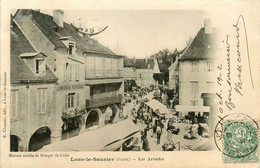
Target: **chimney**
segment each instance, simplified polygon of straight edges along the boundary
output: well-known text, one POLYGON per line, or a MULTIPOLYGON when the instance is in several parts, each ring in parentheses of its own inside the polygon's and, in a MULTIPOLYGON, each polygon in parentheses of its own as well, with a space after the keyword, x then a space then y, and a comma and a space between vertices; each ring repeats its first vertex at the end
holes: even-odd
POLYGON ((63 16, 64 12, 61 10, 54 10, 53 13, 53 20, 58 26, 63 28, 63 16))
POLYGON ((212 34, 213 32, 211 20, 207 18, 205 18, 204 23, 204 28, 205 34, 212 34))

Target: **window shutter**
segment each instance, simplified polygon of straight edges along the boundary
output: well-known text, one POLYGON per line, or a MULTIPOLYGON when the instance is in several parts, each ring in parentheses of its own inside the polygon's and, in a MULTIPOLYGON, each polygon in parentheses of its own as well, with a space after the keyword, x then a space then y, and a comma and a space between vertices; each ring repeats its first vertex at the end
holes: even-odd
POLYGON ((77 95, 76 94, 77 98, 77 106, 79 106, 79 93, 76 93, 77 95))
POLYGON ((45 113, 46 111, 46 89, 41 89, 42 93, 42 111, 40 112, 45 113))
POLYGON ((65 101, 64 108, 67 109, 68 105, 68 96, 69 95, 65 94, 65 101))
POLYGON ((69 69, 70 74, 69 75, 69 79, 72 80, 72 64, 70 64, 69 69))
POLYGON ((15 118, 16 109, 15 106, 15 99, 16 101, 15 96, 15 92, 11 92, 11 118, 15 118))
POLYGON ((63 66, 63 77, 65 81, 66 79, 66 63, 64 63, 63 66))
POLYGON ((40 113, 41 111, 41 90, 38 89, 37 92, 37 113, 40 113))
POLYGON ((19 91, 15 92, 17 93, 17 106, 16 104, 17 115, 19 118, 23 118, 23 112, 22 114, 23 108, 22 106, 21 108, 22 101, 24 100, 20 99, 19 91))
POLYGON ((78 63, 77 70, 77 80, 79 80, 80 67, 80 65, 78 63))
POLYGON ((72 68, 71 72, 72 74, 71 75, 71 79, 74 80, 76 79, 76 64, 72 64, 72 68))

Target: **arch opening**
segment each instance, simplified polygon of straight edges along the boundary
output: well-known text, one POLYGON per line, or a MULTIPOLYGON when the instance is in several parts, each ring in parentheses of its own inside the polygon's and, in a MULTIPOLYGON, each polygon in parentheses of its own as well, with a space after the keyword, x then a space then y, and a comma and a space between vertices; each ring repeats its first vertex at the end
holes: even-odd
POLYGON ((31 137, 29 143, 28 151, 36 151, 40 149, 44 146, 51 143, 51 130, 47 127, 42 127, 40 128, 36 131, 34 133, 31 137))
POLYGON ((87 116, 86 118, 86 122, 85 127, 88 128, 95 126, 97 126, 101 123, 99 123, 100 118, 99 114, 97 110, 91 110, 87 116))
POLYGON ((19 150, 19 144, 21 140, 18 136, 14 135, 11 134, 10 137, 10 152, 18 152, 19 150))

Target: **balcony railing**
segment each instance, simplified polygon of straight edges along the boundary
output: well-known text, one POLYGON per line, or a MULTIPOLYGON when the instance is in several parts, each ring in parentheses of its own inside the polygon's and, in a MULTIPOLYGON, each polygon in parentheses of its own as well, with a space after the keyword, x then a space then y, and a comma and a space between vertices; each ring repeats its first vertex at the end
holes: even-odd
POLYGON ((106 78, 119 77, 123 77, 123 71, 121 70, 86 70, 86 75, 85 73, 86 78, 106 78))
POLYGON ((85 111, 85 106, 79 106, 81 107, 70 108, 72 109, 67 109, 62 112, 62 114, 61 118, 63 119, 67 119, 81 116, 83 114, 87 111, 85 111))
POLYGON ((104 94, 98 94, 91 96, 90 100, 86 100, 86 107, 90 108, 91 107, 95 107, 107 105, 121 102, 123 97, 122 98, 122 94, 117 94, 115 95, 113 94, 117 92, 112 92, 110 93, 114 93, 110 95, 104 94))

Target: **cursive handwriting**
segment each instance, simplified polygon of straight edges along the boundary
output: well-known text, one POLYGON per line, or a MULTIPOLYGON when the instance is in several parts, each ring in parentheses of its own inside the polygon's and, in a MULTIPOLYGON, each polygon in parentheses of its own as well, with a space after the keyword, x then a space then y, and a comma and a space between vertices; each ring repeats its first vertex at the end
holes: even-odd
POLYGON ((246 27, 244 19, 242 15, 240 15, 237 20, 235 24, 232 25, 233 31, 234 29, 235 36, 226 35, 226 39, 222 41, 225 46, 226 57, 224 67, 221 63, 217 68, 219 71, 217 78, 217 83, 221 89, 215 93, 218 99, 219 108, 219 112, 222 113, 226 110, 231 111, 236 108, 236 100, 232 97, 236 94, 244 98, 244 93, 243 89, 245 84, 243 80, 245 75, 244 74, 244 68, 248 63, 249 70, 252 87, 254 90, 254 84, 251 71, 250 60, 249 50, 248 43, 246 27), (232 43, 234 40, 234 44, 232 43))
POLYGON ((229 37, 227 34, 226 39, 226 49, 227 55, 226 53, 227 59, 226 57, 227 65, 227 79, 226 81, 229 87, 228 92, 227 101, 226 99, 225 104, 230 111, 235 108, 235 105, 232 100, 232 89, 233 91, 232 87, 231 72, 231 66, 230 51, 230 47, 231 47, 229 43, 229 37))
MULTIPOLYGON (((243 32, 245 37, 246 51, 247 58, 249 71, 250 75, 251 85, 252 83, 252 87, 254 90, 254 84, 252 74, 250 59, 249 49, 248 42, 246 26, 244 18, 242 15, 240 15, 237 20, 237 23, 234 25, 232 26, 236 28, 236 33, 237 33, 236 37, 237 41, 237 58, 238 56, 237 60, 240 64, 241 62, 241 58, 240 47, 240 43, 239 24, 241 20, 242 23, 242 27, 244 28, 244 32, 243 32)), ((241 85, 238 83, 238 88, 240 85, 242 88, 242 81, 240 80, 241 78, 241 72, 239 71, 242 71, 242 64, 241 67, 238 67, 239 75, 238 73, 239 82, 241 82, 241 85)))
POLYGON ((236 30, 236 48, 237 60, 236 58, 237 62, 237 75, 236 73, 238 81, 234 83, 236 84, 235 85, 234 90, 239 94, 242 96, 243 96, 242 91, 242 87, 243 83, 241 77, 242 79, 242 66, 241 61, 242 63, 240 48, 240 31, 238 23, 239 24, 240 17, 239 17, 237 22, 235 26, 234 24, 233 26, 236 30))

